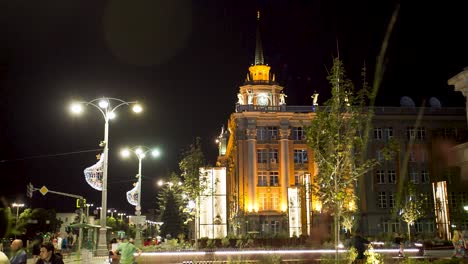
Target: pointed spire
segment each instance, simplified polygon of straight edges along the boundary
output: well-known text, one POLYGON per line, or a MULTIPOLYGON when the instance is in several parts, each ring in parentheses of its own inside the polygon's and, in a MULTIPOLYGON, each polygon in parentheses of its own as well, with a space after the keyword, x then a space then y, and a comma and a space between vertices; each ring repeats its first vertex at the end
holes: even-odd
POLYGON ((257 25, 256 40, 255 59, 255 65, 264 65, 264 58, 263 53, 262 44, 260 36, 260 11, 257 11, 257 25))

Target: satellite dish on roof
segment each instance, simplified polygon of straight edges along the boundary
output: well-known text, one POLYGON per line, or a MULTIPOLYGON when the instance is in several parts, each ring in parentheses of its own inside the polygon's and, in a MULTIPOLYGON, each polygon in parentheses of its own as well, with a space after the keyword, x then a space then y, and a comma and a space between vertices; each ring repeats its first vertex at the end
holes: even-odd
POLYGON ((403 96, 402 98, 401 96, 400 102, 400 106, 403 107, 409 107, 413 108, 415 107, 415 103, 414 102, 411 98, 407 96, 403 96))
POLYGON ((429 99, 429 103, 432 109, 433 108, 438 108, 436 109, 442 108, 441 103, 436 97, 432 97, 429 99))

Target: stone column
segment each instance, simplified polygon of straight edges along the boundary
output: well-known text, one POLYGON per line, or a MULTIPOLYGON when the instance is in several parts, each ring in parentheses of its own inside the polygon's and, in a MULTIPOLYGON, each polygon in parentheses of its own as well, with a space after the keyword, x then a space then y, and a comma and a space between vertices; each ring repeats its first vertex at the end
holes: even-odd
POLYGON ((280 160, 279 165, 280 163, 281 189, 281 210, 287 210, 288 200, 289 175, 290 172, 289 167, 289 139, 290 131, 289 126, 282 126, 279 131, 280 133, 280 160))
POLYGON ((248 209, 249 211, 253 210, 257 210, 256 205, 255 189, 257 165, 256 150, 256 128, 247 128, 246 130, 248 154, 247 156, 248 164, 247 163, 248 169, 248 204, 248 209))

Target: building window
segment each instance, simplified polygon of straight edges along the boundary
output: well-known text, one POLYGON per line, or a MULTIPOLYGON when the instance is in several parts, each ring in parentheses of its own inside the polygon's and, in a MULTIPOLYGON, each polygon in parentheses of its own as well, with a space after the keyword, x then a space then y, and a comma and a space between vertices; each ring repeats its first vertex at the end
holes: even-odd
POLYGON ((269 149, 269 156, 268 154, 270 162, 270 163, 275 164, 278 162, 278 149, 269 149))
POLYGON ((265 186, 269 185, 267 183, 267 172, 265 171, 259 171, 258 174, 258 186, 265 186))
POLYGON ((294 163, 297 164, 306 164, 308 161, 307 150, 305 149, 295 149, 294 152, 294 163))
POLYGON ((374 128, 374 139, 379 140, 381 140, 383 137, 382 128, 374 128))
POLYGON ((424 227, 423 229, 424 223, 425 222, 421 222, 417 221, 415 223, 415 228, 417 233, 423 233, 424 231, 424 227))
POLYGON ((272 193, 271 196, 271 207, 269 207, 273 210, 279 210, 279 194, 277 193, 272 193))
POLYGON ((279 233, 280 229, 280 222, 278 221, 271 221, 271 230, 273 234, 275 234, 279 233))
POLYGON ((384 184, 385 182, 385 174, 383 170, 378 170, 376 173, 377 179, 377 183, 380 184, 384 184))
POLYGON ((276 127, 267 127, 267 138, 270 140, 277 140, 278 138, 278 128, 276 127))
POLYGON ((410 180, 413 184, 417 184, 419 183, 419 179, 417 170, 414 168, 410 168, 409 177, 410 175, 410 180))
POLYGON ((400 230, 400 224, 397 222, 392 222, 391 224, 392 228, 392 232, 399 232, 400 230))
POLYGON ((257 140, 259 141, 263 141, 267 139, 267 137, 266 128, 264 127, 257 127, 257 140))
POLYGON ((378 150, 377 149, 376 154, 377 159, 379 162, 384 161, 385 158, 382 150, 378 150))
POLYGON ((457 197, 455 192, 450 192, 448 195, 449 203, 451 208, 455 208, 457 207, 457 203, 456 199, 457 197))
POLYGON ((393 193, 389 193, 389 198, 388 196, 389 202, 389 208, 394 208, 395 206, 395 194, 393 193))
POLYGON ((379 192, 378 195, 378 207, 381 208, 386 208, 387 206, 386 196, 385 192, 379 192))
POLYGON ((408 127, 407 130, 407 138, 408 140, 412 140, 416 139, 416 131, 414 127, 408 127))
POLYGON ((433 233, 435 229, 434 228, 434 224, 431 220, 431 222, 426 222, 427 229, 426 230, 431 233, 433 233))
POLYGON ((421 173, 421 183, 426 184, 424 183, 429 183, 430 181, 429 176, 429 172, 426 170, 422 170, 421 173))
POLYGON ((426 135, 426 131, 424 127, 421 127, 417 129, 417 139, 420 140, 425 140, 426 135))
POLYGON ((303 128, 304 127, 293 127, 292 133, 293 131, 292 137, 293 135, 293 140, 299 141, 301 140, 305 140, 305 134, 303 128))
POLYGON ((267 210, 268 206, 267 199, 267 194, 265 193, 259 193, 259 210, 264 211, 262 210, 267 210))
POLYGON ((295 179, 294 185, 297 186, 301 185, 302 180, 303 176, 306 173, 303 171, 296 171, 294 174, 294 181, 295 179))
POLYGON ((388 183, 391 184, 396 184, 396 174, 394 170, 389 170, 388 173, 388 183))
POLYGON ((270 186, 279 186, 279 179, 278 172, 270 172, 270 186))
POLYGON ((261 222, 261 231, 265 233, 268 233, 269 231, 269 225, 268 221, 265 220, 261 222))
POLYGON ((386 221, 382 223, 382 229, 383 233, 389 233, 390 231, 389 229, 390 223, 386 221))
POLYGON ((266 149, 257 149, 257 163, 267 163, 268 161, 268 150, 266 149))
POLYGON ((385 136, 388 140, 389 139, 393 138, 393 128, 391 127, 387 127, 389 128, 385 128, 384 133, 385 131, 385 136))

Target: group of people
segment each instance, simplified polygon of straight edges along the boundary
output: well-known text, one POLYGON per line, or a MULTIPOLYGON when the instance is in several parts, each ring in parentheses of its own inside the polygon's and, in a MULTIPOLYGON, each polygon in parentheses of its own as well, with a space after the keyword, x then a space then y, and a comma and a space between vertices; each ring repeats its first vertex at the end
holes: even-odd
MULTIPOLYGON (((20 239, 14 239, 11 244, 11 249, 12 253, 10 259, 2 252, 0 252, 0 264, 27 264, 27 254, 24 248, 23 241, 20 239)), ((41 244, 39 248, 39 259, 33 262, 36 264, 64 264, 64 263, 60 255, 56 254, 54 245, 50 242, 46 242, 48 243, 41 244)))

